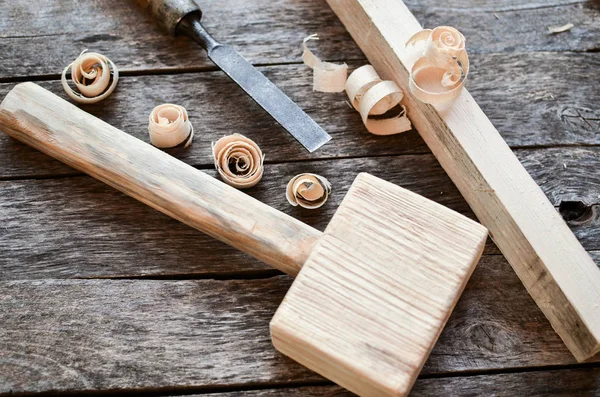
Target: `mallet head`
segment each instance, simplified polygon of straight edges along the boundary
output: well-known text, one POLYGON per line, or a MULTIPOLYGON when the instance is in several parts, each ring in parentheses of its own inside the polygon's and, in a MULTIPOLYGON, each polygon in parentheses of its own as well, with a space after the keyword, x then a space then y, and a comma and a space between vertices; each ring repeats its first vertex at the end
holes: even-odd
POLYGON ((434 345, 481 255, 488 233, 484 227, 460 214, 418 195, 368 174, 359 174, 323 235, 317 243, 276 313, 270 324, 272 340, 278 350, 302 364, 361 396, 404 396, 408 393, 434 345))

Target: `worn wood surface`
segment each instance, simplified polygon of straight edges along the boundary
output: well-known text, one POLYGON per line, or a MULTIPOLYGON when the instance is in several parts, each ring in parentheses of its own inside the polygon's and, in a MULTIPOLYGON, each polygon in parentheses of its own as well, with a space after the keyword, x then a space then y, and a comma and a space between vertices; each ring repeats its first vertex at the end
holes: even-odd
MULTIPOLYGON (((267 267, 233 249, 142 204, 91 178, 83 177, 0 181, 0 216, 4 221, 0 243, 0 251, 5 253, 0 271, 0 279, 33 278, 170 276, 190 274, 201 275, 259 270, 267 267)), ((320 230, 324 230, 358 172, 368 172, 443 204, 470 217, 475 217, 432 155, 425 154, 273 164, 267 165, 262 183, 246 192, 265 203, 287 213, 320 230), (285 198, 285 185, 291 176, 307 171, 314 172, 327 177, 334 185, 332 195, 324 207, 314 212, 289 206, 285 198)), ((591 148, 553 148, 518 150, 517 155, 554 205, 572 219, 569 224, 587 250, 600 250, 600 176, 587 170, 600 167, 600 150, 591 148)), ((499 253, 491 242, 486 248, 487 255, 499 253)), ((217 174, 212 170, 204 170, 212 176, 217 174)))
MULTIPOLYGON (((152 70, 161 72, 214 68, 205 55, 187 39, 170 38, 132 1, 111 0, 99 3, 87 2, 76 3, 56 1, 46 3, 43 8, 34 2, 19 1, 9 7, 10 1, 4 0, 7 11, 0 14, 0 50, 8 55, 0 66, 0 78, 56 75, 85 48, 92 48, 108 56, 124 71, 138 72, 152 70)), ((447 7, 434 0, 418 1, 407 2, 418 19, 427 27, 450 24, 459 28, 468 38, 469 48, 472 53, 483 53, 539 51, 584 51, 598 48, 599 26, 595 21, 600 13, 594 2, 575 1, 533 1, 521 2, 510 0, 494 3, 490 0, 478 3, 465 0, 447 7), (570 21, 577 24, 570 34, 555 37, 547 35, 547 27, 562 25, 570 21)), ((206 0, 198 0, 203 11, 205 27, 221 42, 236 46, 244 56, 252 62, 261 64, 299 62, 301 38, 316 32, 326 39, 319 44, 319 50, 326 59, 362 59, 361 52, 351 40, 340 22, 321 0, 260 0, 256 1, 232 0, 223 3, 206 0)))
MULTIPOLYGON (((0 334, 0 360, 4 375, 0 380, 0 393, 54 390, 99 390, 127 388, 228 386, 322 381, 320 377, 276 352, 270 342, 268 323, 292 281, 287 275, 258 280, 196 281, 134 280, 26 280, 1 282, 0 315, 3 319, 0 334)), ((507 264, 497 255, 481 261, 422 372, 423 376, 439 376, 502 368, 514 371, 524 367, 541 367, 574 363, 573 358, 548 324, 507 264)))
MULTIPOLYGON (((123 77, 113 95, 100 104, 83 107, 88 111, 112 125, 148 142, 147 117, 154 106, 166 102, 178 103, 187 108, 196 132, 193 145, 185 150, 170 150, 173 155, 195 166, 212 165, 210 142, 232 132, 240 132, 256 141, 266 154, 266 162, 277 162, 309 159, 422 153, 430 151, 415 131, 383 138, 366 133, 358 113, 348 106, 345 94, 313 93, 311 71, 307 67, 295 65, 282 65, 260 68, 276 83, 333 137, 333 144, 326 145, 311 155, 226 77, 219 72, 123 77)), ((511 147, 563 145, 596 145, 600 143, 600 111, 597 106, 600 101, 600 93, 588 78, 600 68, 599 53, 584 54, 525 53, 514 54, 472 55, 473 71, 469 78, 468 88, 511 147), (498 82, 502 82, 502 90, 498 90, 498 82)), ((16 178, 36 176, 73 175, 72 169, 2 134, 0 138, 0 145, 8 148, 6 155, 0 157, 0 178, 16 178)), ((39 82, 41 86, 64 97, 59 80, 39 82)), ((0 98, 4 96, 15 84, 0 84, 0 98)), ((350 67, 361 66, 361 62, 353 62, 350 67)))
MULTIPOLYGON (((5 136, 0 134, 0 281, 0 382, 0 395, 19 390, 46 392, 51 390, 140 391, 169 394, 218 392, 222 395, 350 395, 335 386, 289 388, 326 381, 278 354, 269 343, 268 322, 292 281, 263 265, 5 136), (155 278, 159 280, 64 280, 78 278, 155 278)), ((158 103, 170 101, 187 106, 198 137, 190 149, 169 152, 213 175, 209 143, 226 133, 241 132, 256 140, 268 155, 265 179, 248 194, 323 230, 358 171, 369 172, 473 216, 416 132, 381 139, 365 133, 358 115, 347 106, 345 96, 313 93, 310 70, 299 64, 301 38, 317 31, 322 38, 316 51, 326 59, 348 61, 351 68, 364 64, 364 57, 323 0, 198 1, 205 11, 205 25, 222 41, 234 45, 330 132, 335 140, 310 156, 208 61, 202 51, 185 40, 167 38, 131 1, 48 1, 41 5, 26 0, 0 1, 0 47, 5 55, 0 63, 0 99, 19 81, 35 78, 43 86, 62 95, 57 73, 84 48, 105 52, 120 66, 124 75, 114 95, 101 104, 84 108, 117 127, 146 140, 147 113, 158 103), (282 192, 289 177, 303 171, 320 172, 334 182, 334 196, 322 210, 309 212, 287 206, 282 192)), ((600 38, 598 1, 560 0, 460 0, 448 5, 432 0, 406 2, 426 28, 451 23, 465 32, 473 64, 467 88, 556 207, 596 261, 600 263, 600 205, 598 151, 600 140, 598 77, 600 38), (545 29, 571 22, 576 26, 568 33, 548 36, 545 29)), ((413 395, 599 395, 597 357, 583 369, 570 369, 575 362, 495 247, 490 243, 415 387, 413 395)))

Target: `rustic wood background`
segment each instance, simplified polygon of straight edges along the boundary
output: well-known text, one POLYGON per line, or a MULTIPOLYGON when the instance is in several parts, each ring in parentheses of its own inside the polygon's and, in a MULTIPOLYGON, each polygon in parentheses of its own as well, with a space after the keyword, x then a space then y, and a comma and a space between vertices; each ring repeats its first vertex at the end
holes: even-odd
MULTIPOLYGON (((279 354, 270 344, 268 322, 293 280, 0 133, 0 394, 127 394, 238 396, 346 396, 351 394, 279 354)), ((365 132, 358 114, 349 108, 344 95, 312 93, 311 71, 300 63, 300 41, 306 35, 319 32, 318 53, 327 60, 348 62, 352 68, 365 63, 364 57, 323 0, 198 0, 205 13, 205 27, 224 43, 233 44, 331 134, 334 140, 311 156, 209 62, 202 50, 185 38, 168 38, 130 1, 0 0, 0 98, 18 82, 32 80, 63 96, 58 74, 85 48, 103 53, 119 65, 123 77, 110 99, 84 109, 147 142, 147 117, 153 106, 168 101, 186 106, 198 135, 190 148, 170 151, 175 156, 214 176, 209 144, 224 134, 240 132, 257 141, 267 156, 265 179, 247 193, 322 230, 358 172, 366 171, 424 195, 472 217, 471 211, 415 131, 392 137, 376 137, 365 132), (291 207, 285 201, 283 188, 293 174, 306 171, 320 173, 332 181, 335 193, 325 207, 314 212, 291 207)), ((468 88, 598 264, 600 252, 600 2, 569 0, 456 0, 447 5, 435 0, 408 0, 408 5, 425 26, 453 25, 465 33, 473 64, 468 88), (550 36, 546 28, 571 22, 576 26, 571 31, 550 36)), ((578 365, 551 328, 495 246, 491 242, 413 390, 413 395, 600 396, 600 357, 578 365)))

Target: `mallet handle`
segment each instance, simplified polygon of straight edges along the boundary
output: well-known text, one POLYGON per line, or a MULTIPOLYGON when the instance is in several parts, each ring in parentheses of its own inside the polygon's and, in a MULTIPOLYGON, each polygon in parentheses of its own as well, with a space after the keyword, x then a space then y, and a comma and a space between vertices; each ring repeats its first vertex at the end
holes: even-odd
POLYGON ((0 106, 0 129, 11 136, 71 166, 92 176, 158 210, 184 223, 210 235, 290 275, 296 275, 309 255, 321 232, 215 179, 158 149, 134 137, 115 128, 33 83, 23 83, 14 87, 7 95, 0 106))

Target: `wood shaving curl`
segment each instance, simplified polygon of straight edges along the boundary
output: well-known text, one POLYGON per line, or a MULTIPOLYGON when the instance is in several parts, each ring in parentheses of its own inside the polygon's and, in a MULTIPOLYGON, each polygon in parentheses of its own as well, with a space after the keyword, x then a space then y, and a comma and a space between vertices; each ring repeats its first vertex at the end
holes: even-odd
POLYGON ((149 116, 149 124, 148 129, 150 137, 151 143, 158 148, 172 148, 180 145, 184 142, 183 146, 187 147, 191 144, 194 134, 192 125, 188 118, 188 114, 185 108, 181 106, 173 104, 163 104, 154 108, 149 116))
POLYGON ((303 62, 313 70, 313 90, 316 91, 328 93, 340 92, 344 91, 344 86, 346 81, 348 65, 344 64, 336 64, 323 61, 308 49, 307 42, 313 40, 319 40, 317 33, 304 38, 303 43, 303 53, 302 58, 303 62))
POLYGON ((240 189, 249 188, 257 184, 261 179, 263 175, 263 168, 264 156, 261 150, 255 142, 245 136, 238 134, 233 134, 220 138, 217 142, 213 143, 212 148, 215 166, 219 174, 224 181, 232 186, 240 189))
POLYGON ((412 128, 411 123, 406 114, 406 110, 405 106, 400 104, 404 96, 402 91, 394 81, 383 81, 371 65, 364 65, 353 72, 348 78, 345 85, 345 89, 348 96, 353 107, 360 113, 362 120, 368 131, 376 135, 390 135, 405 132, 412 128), (393 116, 383 118, 374 116, 381 116, 395 108, 399 111, 393 116))
POLYGON ((117 68, 111 60, 101 54, 84 50, 77 58, 63 70, 61 78, 62 85, 65 91, 70 98, 79 103, 86 104, 91 104, 99 102, 109 96, 114 90, 119 79, 119 73, 117 68), (76 91, 70 87, 67 81, 66 75, 70 68, 71 72, 71 80, 78 90, 76 91))
POLYGON ((452 101, 457 98, 466 81, 469 70, 469 60, 465 45, 465 38, 459 31, 452 27, 446 26, 441 26, 434 29, 425 29, 412 36, 406 43, 406 47, 420 53, 420 56, 412 66, 410 75, 409 86, 411 91, 416 98, 425 103, 434 104, 442 104, 452 101))
POLYGON ((309 209, 315 209, 321 207, 327 200, 331 192, 331 184, 326 178, 312 173, 303 173, 293 177, 288 183, 286 191, 286 197, 289 203, 293 206, 300 206, 309 209))

